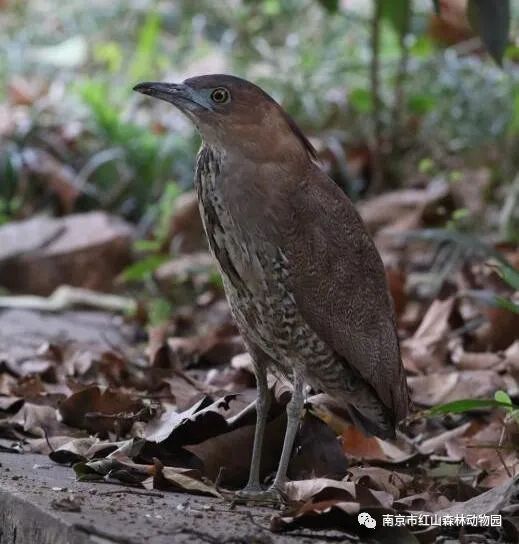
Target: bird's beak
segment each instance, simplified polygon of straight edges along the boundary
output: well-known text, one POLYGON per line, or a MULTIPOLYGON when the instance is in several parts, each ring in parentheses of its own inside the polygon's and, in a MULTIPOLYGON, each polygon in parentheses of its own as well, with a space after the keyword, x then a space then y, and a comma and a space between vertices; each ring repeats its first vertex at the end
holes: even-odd
POLYGON ((205 109, 212 109, 210 105, 192 89, 188 86, 184 84, 180 84, 156 82, 144 82, 136 85, 133 90, 149 96, 163 100, 172 104, 184 112, 186 110, 191 111, 202 108, 205 109))

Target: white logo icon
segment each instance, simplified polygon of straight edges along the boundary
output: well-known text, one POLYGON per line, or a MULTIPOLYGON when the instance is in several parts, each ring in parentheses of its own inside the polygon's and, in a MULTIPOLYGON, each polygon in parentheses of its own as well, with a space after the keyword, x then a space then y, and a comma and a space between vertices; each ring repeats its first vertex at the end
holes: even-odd
POLYGON ((369 513, 365 512, 362 512, 358 514, 358 520, 359 524, 372 529, 376 527, 376 521, 369 513))

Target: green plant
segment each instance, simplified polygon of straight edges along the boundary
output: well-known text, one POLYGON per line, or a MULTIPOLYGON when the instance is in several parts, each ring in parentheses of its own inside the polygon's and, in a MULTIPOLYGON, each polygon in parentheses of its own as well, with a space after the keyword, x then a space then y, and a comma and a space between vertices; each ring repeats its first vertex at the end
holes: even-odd
MULTIPOLYGON (((138 217, 150 203, 157 189, 157 184, 163 184, 171 169, 173 157, 171 145, 167 138, 152 133, 147 127, 143 127, 125 119, 123 113, 115 105, 116 101, 112 97, 111 88, 107 83, 91 80, 81 84, 79 91, 83 100, 91 110, 91 121, 94 125, 93 131, 101 137, 101 142, 106 142, 110 148, 119 150, 125 165, 130 168, 127 183, 121 187, 120 195, 114 195, 119 198, 127 197, 130 193, 135 204, 134 216, 138 217)), ((106 164, 104 169, 97 172, 96 181, 105 191, 111 187, 115 178, 119 177, 117 171, 113 168, 107 172, 106 164)), ((114 158, 120 158, 115 153, 114 158)))
POLYGON ((170 258, 167 246, 167 241, 170 230, 170 225, 175 201, 181 192, 179 187, 174 181, 167 184, 159 201, 148 209, 148 214, 153 221, 154 225, 150 238, 135 241, 134 248, 141 256, 137 261, 125 269, 121 275, 121 279, 126 282, 139 282, 151 280, 154 272, 165 262, 170 258))
POLYGON ((507 394, 501 391, 495 393, 498 398, 490 399, 462 399, 443 404, 437 405, 425 412, 426 417, 436 417, 451 414, 457 414, 466 413, 474 410, 500 408, 508 411, 511 410, 519 410, 519 406, 512 404, 511 399, 510 402, 503 400, 503 394, 509 398, 507 394))
POLYGON ((425 412, 426 417, 436 417, 451 414, 460 414, 470 412, 474 410, 489 409, 499 408, 506 412, 506 417, 513 419, 519 424, 519 405, 514 404, 509 396, 506 392, 500 390, 495 393, 494 399, 462 399, 443 404, 437 405, 433 407, 425 412))

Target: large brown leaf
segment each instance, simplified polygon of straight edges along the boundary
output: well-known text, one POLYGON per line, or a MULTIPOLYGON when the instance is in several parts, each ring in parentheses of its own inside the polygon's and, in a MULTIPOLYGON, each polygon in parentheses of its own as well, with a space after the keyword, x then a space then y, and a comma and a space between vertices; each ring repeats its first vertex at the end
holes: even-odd
POLYGON ((91 432, 104 434, 115 431, 122 434, 126 433, 137 419, 146 419, 149 415, 140 399, 134 398, 122 392, 108 389, 102 391, 97 385, 80 390, 68 397, 59 407, 59 411, 64 423, 73 427, 81 428, 91 432))

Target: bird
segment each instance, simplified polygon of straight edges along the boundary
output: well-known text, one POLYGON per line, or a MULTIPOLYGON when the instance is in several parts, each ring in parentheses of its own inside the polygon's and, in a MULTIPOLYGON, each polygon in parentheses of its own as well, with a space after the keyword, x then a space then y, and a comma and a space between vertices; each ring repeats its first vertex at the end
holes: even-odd
POLYGON ((356 209, 344 192, 321 168, 315 148, 293 119, 273 98, 258 86, 242 78, 225 74, 210 74, 188 78, 183 83, 143 82, 134 87, 135 91, 170 103, 192 121, 201 136, 202 143, 197 157, 194 180, 203 224, 210 249, 217 263, 232 314, 253 362, 257 385, 256 424, 248 483, 239 494, 252 499, 281 497, 287 480, 287 470, 304 406, 306 387, 325 393, 346 408, 353 422, 364 434, 385 439, 395 437, 396 424, 408 414, 409 396, 401 358, 393 308, 381 258, 356 209), (287 426, 277 471, 270 487, 263 490, 260 479, 260 464, 271 397, 267 381, 267 372, 286 377, 293 385, 292 397, 287 406, 287 426))

